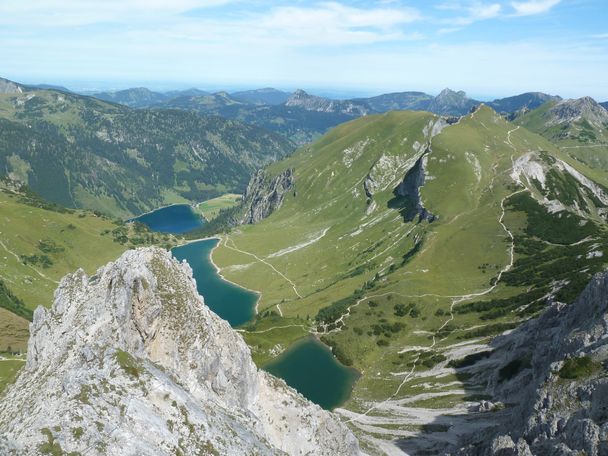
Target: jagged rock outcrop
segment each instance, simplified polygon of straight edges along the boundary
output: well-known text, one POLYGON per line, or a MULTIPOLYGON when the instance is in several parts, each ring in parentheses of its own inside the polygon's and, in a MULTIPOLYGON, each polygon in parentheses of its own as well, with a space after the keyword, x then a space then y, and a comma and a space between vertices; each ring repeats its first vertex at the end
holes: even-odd
POLYGON ((283 382, 256 368, 251 359, 249 350, 240 335, 207 308, 198 294, 189 265, 179 263, 166 251, 154 247, 129 251, 88 278, 82 270, 66 276, 59 284, 52 309, 37 308, 34 315, 26 365, 15 384, 8 389, 0 404, 0 448, 3 455, 74 454, 92 455, 297 454, 351 455, 359 453, 358 443, 352 433, 332 414, 309 402, 283 382))
POLYGON ((608 452, 608 273, 600 273, 595 276, 577 300, 571 305, 555 303, 539 318, 528 322, 513 332, 498 338, 493 342, 494 352, 477 375, 477 379, 485 383, 496 400, 508 405, 503 422, 491 432, 477 432, 470 439, 477 442, 454 452, 465 455, 570 455, 605 456, 608 452))
POLYGON ((273 178, 269 178, 264 170, 260 170, 254 174, 249 183, 247 189, 243 198, 245 210, 245 214, 241 221, 244 224, 253 224, 267 217, 273 212, 281 207, 286 193, 293 189, 295 184, 293 169, 288 169, 273 178))
POLYGON ((425 171, 427 159, 427 154, 425 154, 418 159, 413 167, 408 171, 403 180, 395 189, 393 193, 399 199, 404 199, 407 203, 402 212, 404 216, 405 221, 411 221, 417 216, 419 221, 426 220, 430 222, 434 221, 436 217, 425 208, 420 195, 420 189, 424 184, 426 175, 425 171))

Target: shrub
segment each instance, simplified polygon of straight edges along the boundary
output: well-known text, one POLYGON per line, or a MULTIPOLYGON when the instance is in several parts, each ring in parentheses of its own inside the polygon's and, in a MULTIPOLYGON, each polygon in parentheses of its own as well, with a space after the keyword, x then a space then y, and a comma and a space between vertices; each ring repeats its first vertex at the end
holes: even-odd
POLYGON ((575 379, 588 377, 599 367, 598 363, 594 362, 590 356, 584 356, 580 357, 567 359, 558 374, 562 379, 575 379))

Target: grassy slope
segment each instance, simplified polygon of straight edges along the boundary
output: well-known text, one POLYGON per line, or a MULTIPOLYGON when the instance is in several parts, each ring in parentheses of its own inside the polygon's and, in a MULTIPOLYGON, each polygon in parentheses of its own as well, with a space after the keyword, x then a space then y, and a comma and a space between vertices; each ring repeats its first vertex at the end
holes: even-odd
POLYGON ((0 257, 3 278, 12 291, 25 302, 26 306, 33 309, 39 305, 49 306, 52 302, 52 295, 62 275, 80 268, 91 274, 100 266, 117 257, 126 247, 114 241, 111 235, 102 235, 103 231, 117 228, 112 221, 83 212, 71 213, 60 213, 22 204, 17 196, 0 191, 0 229, 2 245, 0 247, 3 253, 0 257), (19 258, 23 255, 43 255, 37 246, 41 240, 51 240, 58 248, 63 250, 48 254, 53 264, 47 268, 37 265, 25 265, 19 258))
POLYGON ((196 206, 197 210, 209 221, 217 217, 222 209, 227 209, 236 206, 241 199, 241 195, 229 193, 200 203, 196 206))
MULTIPOLYGON (((271 331, 245 335, 259 360, 267 360, 277 349, 293 342, 312 322, 318 311, 341 299, 353 306, 341 329, 323 337, 342 361, 351 362, 363 373, 346 408, 363 412, 371 402, 413 395, 428 378, 403 382, 410 370, 423 371, 440 362, 443 351, 454 344, 476 337, 487 337, 526 317, 525 311, 510 311, 488 319, 483 313, 467 311, 450 316, 450 309, 470 302, 513 297, 525 292, 522 276, 531 276, 519 262, 537 254, 516 247, 514 258, 516 262, 508 286, 502 281, 493 289, 494 279, 511 264, 511 238, 500 223, 503 206, 507 209, 502 220, 515 237, 529 237, 527 212, 510 207, 514 192, 528 193, 515 185, 510 176, 512 160, 529 151, 546 150, 557 156, 562 154, 546 140, 522 128, 516 128, 485 107, 434 137, 427 167, 427 182, 421 190, 424 206, 439 217, 435 222, 405 223, 397 211, 387 207, 393 189, 403 177, 405 171, 387 167, 396 171, 385 190, 373 195, 377 208, 367 216, 363 179, 381 156, 399 156, 405 161, 417 156, 412 144, 424 141, 423 127, 435 117, 427 113, 401 112, 363 118, 337 127, 319 141, 269 168, 271 174, 291 166, 295 170, 296 186, 279 211, 257 225, 242 227, 225 237, 212 256, 228 279, 263 292, 259 307, 262 314, 251 330, 291 325, 270 335, 271 331), (366 144, 360 157, 347 166, 343 159, 361 144, 366 144), (277 257, 282 250, 299 245, 304 247, 277 257), (419 240, 421 248, 413 255, 407 255, 419 240), (286 317, 263 316, 269 309, 286 317)), ((578 255, 591 247, 589 242, 578 247, 541 247, 542 255, 578 255)), ((432 381, 442 385, 456 380, 453 374, 432 381)), ((584 172, 584 167, 573 161, 574 167, 584 172)), ((603 268, 601 258, 592 267, 603 268)), ((604 246, 607 235, 603 233, 600 245, 604 246)), ((551 219, 557 228, 560 219, 551 219)), ((546 276, 554 272, 548 267, 546 276)))

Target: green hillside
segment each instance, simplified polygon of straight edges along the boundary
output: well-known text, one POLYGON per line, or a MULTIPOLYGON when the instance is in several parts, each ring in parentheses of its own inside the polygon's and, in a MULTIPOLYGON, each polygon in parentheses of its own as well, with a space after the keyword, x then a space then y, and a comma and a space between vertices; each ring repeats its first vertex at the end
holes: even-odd
POLYGON ((66 274, 81 268, 92 275, 97 268, 116 258, 125 250, 134 246, 153 243, 170 247, 175 241, 171 236, 152 233, 140 225, 126 225, 88 211, 70 210, 45 202, 31 193, 19 191, 4 184, 0 189, 0 302, 0 335, 0 352, 9 350, 24 351, 27 346, 27 326, 34 310, 39 305, 50 306, 59 280, 66 274))
POLYGON ((291 152, 293 145, 282 137, 253 126, 215 117, 206 117, 179 110, 136 110, 87 97, 49 90, 31 90, 0 95, 0 172, 26 184, 46 199, 68 207, 83 207, 122 217, 135 215, 166 204, 182 202, 198 202, 227 193, 242 193, 253 171, 291 152))
POLYGON ((547 140, 504 119, 484 105, 452 126, 434 114, 419 112, 394 112, 366 117, 339 126, 308 147, 267 169, 274 176, 289 168, 295 171, 295 183, 280 209, 258 224, 242 226, 225 236, 212 256, 228 279, 262 292, 258 318, 244 334, 261 365, 307 331, 318 334, 343 363, 355 366, 362 374, 348 403, 340 410, 371 452, 378 452, 382 442, 421 428, 407 407, 414 407, 423 417, 433 413, 429 408, 457 408, 463 406, 465 381, 446 366, 492 337, 545 309, 549 297, 569 303, 596 271, 604 269, 608 237, 603 221, 608 199, 604 189, 583 175, 586 168, 568 158, 547 140), (420 394, 434 403, 408 399, 420 394))

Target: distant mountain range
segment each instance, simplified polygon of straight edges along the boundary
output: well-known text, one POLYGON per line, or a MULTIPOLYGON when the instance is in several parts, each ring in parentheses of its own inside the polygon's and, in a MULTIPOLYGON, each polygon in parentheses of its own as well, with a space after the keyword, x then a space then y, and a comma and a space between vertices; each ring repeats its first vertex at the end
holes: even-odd
MULTIPOLYGON (((439 115, 456 116, 464 115, 483 102, 468 97, 465 92, 445 89, 436 97, 422 92, 404 92, 385 94, 373 97, 338 100, 313 95, 299 89, 291 94, 273 89, 267 88, 243 92, 230 93, 223 91, 212 93, 196 94, 174 93, 170 95, 151 92, 141 92, 142 89, 130 89, 112 94, 93 94, 93 96, 135 107, 146 106, 156 109, 168 108, 179 109, 224 117, 250 123, 283 135, 299 144, 308 143, 339 124, 366 115, 379 114, 394 110, 414 110, 429 111, 439 115)), ((531 92, 486 103, 498 112, 506 114, 525 109, 534 109, 551 100, 558 100, 562 98, 541 93, 531 92)))
POLYGON ((179 202, 197 202, 229 192, 243 193, 250 176, 255 170, 292 152, 295 145, 283 137, 252 125, 213 116, 205 116, 181 110, 154 109, 135 109, 85 96, 54 90, 35 89, 0 78, 0 173, 29 186, 46 199, 70 207, 85 207, 116 216, 130 216, 167 204, 179 202))

